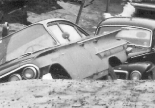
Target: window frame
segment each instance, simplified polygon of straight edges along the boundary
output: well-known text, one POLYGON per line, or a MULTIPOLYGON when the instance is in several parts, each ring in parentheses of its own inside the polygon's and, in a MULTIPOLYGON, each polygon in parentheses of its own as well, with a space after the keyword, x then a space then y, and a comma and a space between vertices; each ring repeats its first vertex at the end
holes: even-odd
MULTIPOLYGON (((67 21, 56 21, 52 22, 48 22, 47 24, 47 28, 50 27, 48 26, 57 25, 62 32, 62 28, 60 28, 61 26, 60 25, 62 24, 72 26, 76 31, 81 38, 82 39, 87 38, 85 37, 89 36, 89 34, 77 25, 71 22, 67 21), (81 33, 81 32, 82 30, 82 32, 85 36, 84 38, 81 33)), ((55 35, 51 32, 50 32, 59 43, 62 44, 58 41, 60 40, 57 40, 55 35)), ((74 42, 69 42, 68 44, 72 43, 76 43, 74 42)), ((50 31, 50 30, 49 29, 49 31, 50 31)), ((80 40, 79 39, 79 41, 80 41, 80 40)))

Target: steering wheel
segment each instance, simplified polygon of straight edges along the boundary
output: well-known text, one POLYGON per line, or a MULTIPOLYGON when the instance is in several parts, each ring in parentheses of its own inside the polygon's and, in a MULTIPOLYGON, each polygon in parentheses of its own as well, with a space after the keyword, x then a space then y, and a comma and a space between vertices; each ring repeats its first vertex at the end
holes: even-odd
POLYGON ((33 52, 35 52, 35 49, 41 49, 41 47, 44 47, 42 45, 38 44, 34 44, 34 45, 27 47, 24 53, 33 52))

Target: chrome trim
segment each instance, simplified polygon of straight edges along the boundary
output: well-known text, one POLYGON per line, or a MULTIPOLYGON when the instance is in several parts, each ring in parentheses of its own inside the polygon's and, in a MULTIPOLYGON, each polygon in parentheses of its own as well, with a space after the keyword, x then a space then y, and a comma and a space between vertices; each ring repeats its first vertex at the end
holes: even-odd
POLYGON ((22 71, 22 75, 24 79, 32 79, 36 78, 38 72, 37 71, 34 67, 28 67, 24 68, 24 70, 22 71), (27 69, 29 69, 33 70, 34 74, 35 75, 31 78, 27 78, 24 73, 25 73, 26 68, 27 69))
MULTIPOLYGON (((152 37, 153 39, 152 34, 153 34, 151 29, 146 28, 137 26, 123 25, 102 25, 97 28, 104 27, 118 27, 122 26, 131 27, 142 29, 147 30, 151 32, 151 38, 150 45, 148 47, 140 45, 138 45, 136 46, 147 47, 145 48, 151 47, 152 43, 152 37)), ((113 33, 113 31, 112 31, 108 33, 113 33)), ((98 28, 96 32, 97 34, 98 30, 98 28)), ((120 30, 119 28, 118 31, 120 30)), ((114 31, 116 31, 115 29, 114 31)), ((95 35, 96 35, 96 34, 95 33, 95 35)))
POLYGON ((155 69, 155 66, 151 66, 151 68, 145 72, 153 71, 151 70, 155 69))
POLYGON ((27 64, 22 66, 21 66, 5 74, 1 76, 0 75, 0 79, 4 77, 17 71, 25 67, 30 67, 30 66, 35 68, 38 72, 38 75, 37 80, 40 76, 40 70, 36 65, 32 64, 27 64))
POLYGON ((119 73, 125 73, 126 75, 126 80, 127 80, 129 75, 128 71, 122 70, 114 70, 114 72, 119 73))
MULTIPOLYGON (((79 42, 76 43, 80 44, 94 39, 95 41, 95 39, 98 40, 100 39, 97 39, 105 36, 111 33, 106 33, 108 34, 101 35, 93 36, 87 39, 85 39, 79 42)), ((114 31, 116 32, 122 30, 120 29, 118 30, 114 31)))
POLYGON ((124 45, 126 44, 122 43, 124 44, 117 45, 117 46, 106 49, 100 51, 96 53, 96 55, 100 53, 114 49, 114 48, 122 46, 123 47, 122 50, 124 49, 124 45))

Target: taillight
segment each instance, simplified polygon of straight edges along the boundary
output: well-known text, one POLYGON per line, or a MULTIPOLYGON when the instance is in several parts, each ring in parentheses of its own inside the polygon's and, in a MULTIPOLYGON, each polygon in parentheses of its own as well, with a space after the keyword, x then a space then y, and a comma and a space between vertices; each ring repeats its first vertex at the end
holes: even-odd
POLYGON ((8 81, 17 81, 22 80, 22 77, 18 74, 13 74, 9 77, 8 81))
POLYGON ((127 55, 128 54, 132 52, 133 50, 133 48, 131 47, 127 47, 126 50, 127 55))
POLYGON ((22 73, 23 78, 26 79, 35 79, 37 76, 37 70, 33 67, 28 67, 24 69, 22 73))

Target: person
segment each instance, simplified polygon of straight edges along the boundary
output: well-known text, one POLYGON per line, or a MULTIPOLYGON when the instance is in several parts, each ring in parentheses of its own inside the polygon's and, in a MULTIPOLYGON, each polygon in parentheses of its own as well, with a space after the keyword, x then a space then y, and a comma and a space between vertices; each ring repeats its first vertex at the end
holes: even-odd
POLYGON ((5 22, 2 26, 2 38, 8 35, 9 33, 9 26, 8 22, 5 22))
POLYGON ((27 19, 28 17, 27 12, 24 8, 26 7, 22 7, 21 10, 22 16, 21 14, 22 18, 21 21, 22 19, 22 24, 27 25, 28 25, 27 22, 28 22, 27 19))

